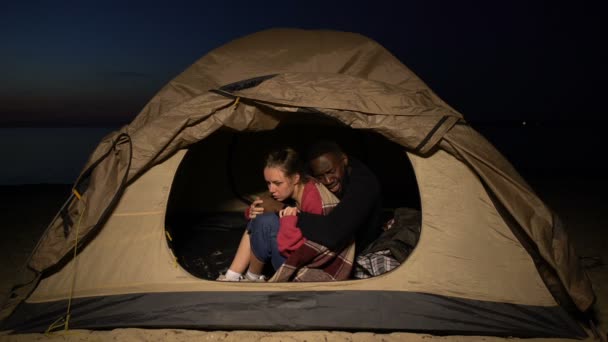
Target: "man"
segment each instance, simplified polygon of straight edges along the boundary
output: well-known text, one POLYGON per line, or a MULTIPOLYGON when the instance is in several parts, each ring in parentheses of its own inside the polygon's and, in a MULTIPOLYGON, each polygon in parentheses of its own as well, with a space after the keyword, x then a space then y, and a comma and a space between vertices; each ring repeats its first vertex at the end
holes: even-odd
POLYGON ((381 198, 379 182, 373 173, 361 162, 353 158, 349 158, 336 143, 328 141, 321 141, 312 146, 308 152, 307 159, 312 175, 323 184, 340 199, 340 203, 326 216, 303 213, 298 213, 298 226, 301 230, 304 237, 327 247, 331 250, 338 250, 344 247, 355 237, 356 255, 379 236, 381 232, 381 198))

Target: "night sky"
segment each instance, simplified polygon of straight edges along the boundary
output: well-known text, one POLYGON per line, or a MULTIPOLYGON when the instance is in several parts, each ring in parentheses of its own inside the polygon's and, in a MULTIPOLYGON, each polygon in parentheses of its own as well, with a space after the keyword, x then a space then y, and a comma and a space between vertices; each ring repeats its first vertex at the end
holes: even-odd
POLYGON ((602 119, 606 113, 599 103, 605 92, 606 64, 605 11, 600 5, 584 2, 432 1, 367 1, 360 4, 350 1, 277 1, 183 2, 35 1, 21 1, 0 5, 0 76, 0 126, 79 126, 118 125, 130 122, 152 96, 166 83, 210 50, 236 38, 261 30, 276 27, 343 30, 357 32, 378 41, 421 77, 441 97, 472 121, 602 119))
POLYGON ((602 121, 608 121, 604 102, 608 72, 606 1, 422 1, 190 1, 139 2, 119 1, 24 1, 0 4, 0 145, 6 167, 0 169, 0 184, 49 183, 70 183, 75 179, 90 153, 104 135, 131 121, 162 86, 208 52, 234 39, 265 29, 280 27, 341 30, 360 33, 379 42, 419 76, 444 100, 459 111, 524 173, 553 173, 557 167, 567 173, 604 172, 587 161, 598 155, 603 142, 602 121), (521 131, 521 125, 538 129, 521 131))

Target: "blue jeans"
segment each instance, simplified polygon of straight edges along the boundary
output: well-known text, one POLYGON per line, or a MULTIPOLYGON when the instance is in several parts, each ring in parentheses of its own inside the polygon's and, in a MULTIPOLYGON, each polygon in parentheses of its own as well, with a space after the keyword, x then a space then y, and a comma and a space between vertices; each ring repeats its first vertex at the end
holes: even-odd
POLYGON ((273 213, 265 213, 257 217, 249 222, 248 227, 250 234, 250 243, 253 254, 261 261, 265 263, 271 262, 274 269, 278 269, 284 262, 286 258, 281 255, 278 249, 277 240, 277 234, 280 226, 279 217, 273 213))

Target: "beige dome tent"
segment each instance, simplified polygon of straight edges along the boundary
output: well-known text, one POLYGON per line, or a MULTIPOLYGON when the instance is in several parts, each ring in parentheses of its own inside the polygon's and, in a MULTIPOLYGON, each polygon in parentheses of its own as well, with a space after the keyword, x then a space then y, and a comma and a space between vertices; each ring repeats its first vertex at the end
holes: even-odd
POLYGON ((133 122, 104 138, 93 153, 74 187, 74 193, 47 229, 27 264, 35 274, 31 282, 15 290, 3 313, 13 312, 3 323, 3 330, 43 331, 69 310, 70 328, 165 327, 212 329, 265 329, 400 330, 468 334, 581 337, 586 334, 568 312, 587 312, 595 296, 559 221, 500 153, 399 61, 376 42, 354 33, 281 29, 260 32, 228 43, 206 55, 169 83, 147 104, 133 122), (261 157, 256 146, 268 145, 281 137, 308 139, 312 127, 372 134, 398 147, 399 153, 387 156, 396 162, 409 159, 416 178, 422 214, 420 241, 410 257, 396 270, 371 279, 326 283, 226 283, 202 279, 187 272, 175 259, 165 225, 169 197, 179 165, 196 145, 200 159, 198 172, 181 183, 195 187, 198 197, 180 200, 183 210, 240 212, 246 205, 230 189, 248 195, 247 181, 262 177, 251 161, 261 157), (237 136, 242 140, 233 157, 240 162, 241 177, 231 177, 226 167, 227 151, 237 136))

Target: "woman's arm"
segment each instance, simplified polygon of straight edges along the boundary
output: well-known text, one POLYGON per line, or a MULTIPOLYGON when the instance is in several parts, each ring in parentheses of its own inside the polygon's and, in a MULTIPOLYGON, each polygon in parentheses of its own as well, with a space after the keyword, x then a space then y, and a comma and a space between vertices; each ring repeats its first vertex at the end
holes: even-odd
MULTIPOLYGON (((306 240, 297 226, 298 217, 294 214, 282 214, 280 218, 280 227, 277 236, 277 244, 279 251, 282 255, 287 257, 294 251, 304 244, 306 240)), ((289 206, 285 211, 291 209, 297 209, 289 206)))
MULTIPOLYGON (((303 236, 301 231, 297 226, 298 221, 297 212, 298 211, 291 207, 281 211, 280 226, 277 236, 277 243, 279 250, 282 255, 287 256, 305 243, 307 239, 303 236)), ((322 201, 318 191, 313 183, 308 183, 304 190, 302 197, 301 211, 304 211, 315 214, 322 214, 322 201)))
POLYGON ((254 219, 257 215, 261 215, 264 211, 264 209, 261 205, 263 201, 263 200, 258 197, 256 197, 256 201, 255 199, 250 206, 246 208, 244 215, 247 220, 250 220, 254 219))

